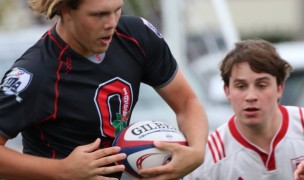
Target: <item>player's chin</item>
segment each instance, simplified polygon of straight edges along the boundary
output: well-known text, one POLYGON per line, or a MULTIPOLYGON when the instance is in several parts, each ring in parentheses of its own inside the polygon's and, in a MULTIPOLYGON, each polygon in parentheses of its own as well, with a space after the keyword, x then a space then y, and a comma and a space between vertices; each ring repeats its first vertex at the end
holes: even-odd
POLYGON ((109 47, 110 46, 100 46, 96 48, 95 48, 93 52, 95 54, 101 54, 107 51, 109 47))
POLYGON ((109 47, 109 44, 104 44, 97 41, 98 42, 93 43, 95 44, 92 43, 93 45, 89 47, 90 51, 94 54, 99 54, 103 53, 107 51, 109 47))

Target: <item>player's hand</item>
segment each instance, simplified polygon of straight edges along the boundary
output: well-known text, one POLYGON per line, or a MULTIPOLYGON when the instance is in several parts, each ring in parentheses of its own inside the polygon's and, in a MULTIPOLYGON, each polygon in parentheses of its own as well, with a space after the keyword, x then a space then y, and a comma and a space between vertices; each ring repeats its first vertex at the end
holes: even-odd
POLYGON ((200 165, 202 164, 204 156, 204 153, 192 147, 187 146, 174 143, 155 141, 154 144, 157 148, 168 151, 172 151, 172 158, 170 162, 168 164, 161 166, 150 168, 146 168, 139 170, 139 174, 146 178, 141 178, 144 180, 173 180, 180 179, 191 172, 195 169, 200 165))
POLYGON ((123 153, 117 154, 121 149, 118 147, 114 147, 99 149, 100 139, 97 139, 96 141, 90 144, 82 146, 75 148, 73 152, 69 156, 62 160, 62 170, 61 174, 63 179, 84 180, 113 180, 117 178, 108 178, 101 176, 108 174, 117 172, 122 171, 125 169, 124 165, 117 165, 107 166, 115 162, 122 160, 126 158, 126 154, 123 153))
POLYGON ((304 161, 302 161, 297 167, 295 171, 294 172, 294 179, 297 180, 304 180, 304 161))

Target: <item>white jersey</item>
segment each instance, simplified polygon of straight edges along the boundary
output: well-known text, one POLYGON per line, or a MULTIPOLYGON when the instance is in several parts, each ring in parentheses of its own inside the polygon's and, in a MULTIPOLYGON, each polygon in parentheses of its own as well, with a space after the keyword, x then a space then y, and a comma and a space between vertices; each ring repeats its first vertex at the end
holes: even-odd
POLYGON ((190 174, 186 176, 183 180, 293 180, 293 172, 300 161, 304 159, 304 110, 301 108, 289 106, 280 106, 281 113, 283 118, 281 126, 279 130, 276 134, 271 143, 271 148, 269 153, 268 153, 251 143, 242 136, 238 130, 235 123, 235 117, 232 117, 229 122, 222 125, 214 132, 209 135, 206 149, 205 160, 203 164, 190 174))

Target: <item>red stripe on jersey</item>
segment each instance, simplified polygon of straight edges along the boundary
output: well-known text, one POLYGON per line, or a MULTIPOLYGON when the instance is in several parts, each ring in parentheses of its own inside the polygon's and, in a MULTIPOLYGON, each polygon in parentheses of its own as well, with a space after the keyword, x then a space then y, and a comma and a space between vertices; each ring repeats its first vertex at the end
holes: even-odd
POLYGON ((63 49, 62 48, 59 56, 58 58, 59 62, 61 60, 63 55, 65 52, 69 47, 67 44, 63 49))
MULTIPOLYGON (((69 47, 69 45, 67 45, 64 47, 61 45, 51 33, 51 29, 50 29, 47 34, 51 39, 61 50, 60 54, 57 59, 58 60, 60 61, 59 64, 58 68, 56 72, 56 76, 57 76, 54 89, 55 93, 54 106, 54 110, 53 114, 45 118, 41 121, 38 123, 41 123, 47 120, 52 119, 54 120, 57 117, 58 105, 57 106, 59 96, 58 85, 61 78, 60 73, 60 71, 64 62, 61 60, 64 53, 69 47)), ((68 67, 69 69, 69 67, 67 62, 65 62, 68 67)))
MULTIPOLYGON (((54 89, 55 91, 54 108, 54 113, 49 116, 38 122, 37 124, 40 124, 50 119, 51 119, 55 120, 57 116, 57 114, 58 106, 57 106, 59 94, 58 88, 58 84, 60 79, 60 70, 62 66, 63 62, 61 61, 60 60, 59 66, 56 73, 57 75, 57 80, 56 80, 54 89)), ((44 132, 42 131, 40 131, 40 137, 41 141, 45 143, 49 148, 50 146, 51 145, 47 142, 45 142, 44 137, 44 132)), ((56 157, 56 152, 53 148, 51 151, 52 154, 51 157, 54 158, 56 157)))
POLYGON ((215 154, 211 144, 209 140, 208 141, 208 146, 212 155, 213 161, 215 164, 217 161, 215 157, 215 154))
POLYGON ((304 134, 304 122, 302 109, 303 108, 299 107, 300 118, 301 120, 303 131, 304 134))
POLYGON ((61 60, 60 63, 56 73, 57 77, 57 79, 55 85, 55 93, 54 108, 54 112, 53 116, 54 114, 54 119, 56 119, 57 115, 58 106, 57 105, 59 96, 58 85, 61 78, 60 74, 60 70, 62 66, 63 62, 61 60))
POLYGON ((131 41, 137 45, 140 49, 141 51, 144 55, 145 57, 146 55, 146 54, 144 50, 142 48, 137 40, 132 37, 129 36, 121 33, 116 30, 115 31, 115 32, 117 35, 127 39, 131 41))
POLYGON ((210 135, 210 136, 216 149, 216 150, 220 161, 222 158, 222 157, 217 143, 215 138, 213 134, 210 135))
POLYGON ((222 159, 226 156, 225 154, 225 150, 223 142, 217 129, 215 132, 209 135, 208 144, 210 151, 211 152, 214 163, 222 159))
POLYGON ((60 70, 62 66, 63 62, 61 61, 60 60, 59 66, 56 73, 57 78, 56 80, 54 89, 55 93, 54 106, 54 110, 53 114, 52 114, 49 116, 38 122, 38 124, 44 123, 43 122, 48 120, 51 119, 55 120, 57 116, 58 107, 57 105, 59 96, 58 85, 58 84, 60 80, 60 70))
POLYGON ((217 129, 216 131, 216 135, 220 143, 222 150, 223 158, 226 157, 225 153, 225 149, 222 138, 221 137, 217 129))
POLYGON ((55 37, 53 37, 53 35, 51 33, 51 28, 48 32, 48 35, 57 46, 61 49, 63 49, 63 48, 59 42, 57 41, 55 37))
POLYGON ((277 145, 284 137, 287 132, 289 124, 289 118, 287 110, 283 106, 279 106, 280 110, 281 110, 282 118, 282 122, 281 127, 277 135, 276 135, 272 145, 272 152, 271 152, 268 164, 268 169, 270 170, 274 170, 276 168, 275 161, 275 149, 277 145))
MULTIPOLYGON (((61 78, 60 71, 62 68, 64 62, 67 66, 67 71, 70 70, 71 66, 71 60, 68 56, 67 62, 62 61, 62 57, 64 53, 69 47, 69 45, 67 45, 64 47, 60 44, 52 34, 50 29, 47 34, 50 38, 61 50, 59 57, 56 59, 59 60, 59 65, 56 72, 56 81, 54 87, 55 94, 54 103, 54 109, 53 114, 52 114, 38 122, 37 121, 37 125, 38 125, 46 121, 51 119, 55 120, 57 118, 58 104, 59 94, 58 85, 61 78)), ((40 131, 40 138, 43 143, 45 141, 44 136, 44 132, 42 131, 40 131)), ((51 152, 52 153, 51 157, 54 158, 56 157, 56 150, 52 149, 51 152)), ((50 144, 47 142, 44 143, 47 145, 45 146, 50 147, 50 144)), ((45 38, 44 36, 43 38, 45 38)))

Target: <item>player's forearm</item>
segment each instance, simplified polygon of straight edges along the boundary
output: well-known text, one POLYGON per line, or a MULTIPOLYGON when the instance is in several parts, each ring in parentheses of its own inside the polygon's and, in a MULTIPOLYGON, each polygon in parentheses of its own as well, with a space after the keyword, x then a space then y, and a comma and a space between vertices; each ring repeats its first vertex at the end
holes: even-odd
POLYGON ((194 147, 199 151, 203 151, 204 154, 208 133, 208 123, 206 114, 203 107, 197 98, 191 98, 184 104, 184 108, 182 113, 177 114, 178 124, 180 129, 184 134, 185 135, 188 142, 189 146, 194 147))
POLYGON ((29 179, 33 180, 38 179, 36 180, 46 179, 44 180, 51 179, 59 179, 56 175, 60 175, 59 170, 61 169, 59 160, 48 159, 27 155, 22 154, 13 150, 7 148, 3 146, 0 146, 0 178, 9 179, 9 180, 20 179, 26 180, 29 179))

